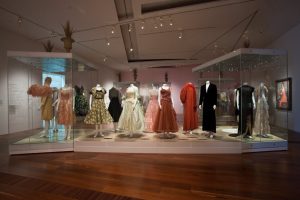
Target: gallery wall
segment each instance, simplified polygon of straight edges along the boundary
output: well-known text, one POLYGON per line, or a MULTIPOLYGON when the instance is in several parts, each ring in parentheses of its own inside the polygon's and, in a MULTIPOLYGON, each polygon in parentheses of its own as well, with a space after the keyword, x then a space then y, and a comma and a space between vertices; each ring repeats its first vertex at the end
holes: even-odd
POLYGON ((300 94, 299 90, 300 82, 300 55, 299 57, 300 49, 300 24, 299 24, 287 32, 268 46, 269 48, 286 49, 288 52, 288 76, 292 78, 292 110, 288 112, 288 128, 297 132, 300 132, 300 125, 299 121, 300 117, 300 94))

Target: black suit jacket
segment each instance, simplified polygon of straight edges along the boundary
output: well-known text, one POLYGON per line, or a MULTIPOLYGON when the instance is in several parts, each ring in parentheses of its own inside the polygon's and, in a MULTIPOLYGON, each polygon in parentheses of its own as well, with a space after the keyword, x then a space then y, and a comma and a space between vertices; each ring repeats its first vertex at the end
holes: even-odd
POLYGON ((213 105, 217 105, 217 88, 215 84, 210 83, 210 84, 206 93, 206 84, 202 85, 201 87, 200 96, 199 105, 202 105, 203 102, 203 107, 207 107, 205 106, 212 107, 213 105))

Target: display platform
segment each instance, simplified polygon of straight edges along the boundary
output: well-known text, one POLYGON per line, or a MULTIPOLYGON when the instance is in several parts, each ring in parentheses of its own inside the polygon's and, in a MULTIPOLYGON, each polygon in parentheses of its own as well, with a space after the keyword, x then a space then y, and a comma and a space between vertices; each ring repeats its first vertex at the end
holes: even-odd
MULTIPOLYGON (((192 134, 183 132, 181 127, 179 132, 170 135, 170 137, 166 137, 162 134, 143 132, 130 135, 126 132, 116 132, 109 130, 105 130, 103 133, 104 137, 99 135, 95 138, 95 131, 92 129, 74 129, 74 144, 73 141, 73 135, 70 140, 65 140, 64 130, 60 129, 58 133, 53 133, 49 135, 49 138, 39 137, 44 133, 40 130, 33 131, 33 134, 10 145, 10 154, 31 153, 39 152, 44 149, 49 149, 49 151, 42 151, 44 152, 67 151, 73 151, 82 152, 101 152, 124 153, 172 153, 195 154, 224 153, 241 153, 246 152, 269 151, 287 150, 287 141, 275 135, 271 134, 266 138, 262 138, 254 135, 252 139, 246 139, 241 136, 232 137, 237 133, 237 126, 219 126, 215 135, 215 137, 211 138, 200 128, 193 131, 192 134)), ((274 128, 273 132, 280 133, 280 130, 275 130, 274 128)))
POLYGON ((59 131, 55 133, 54 133, 52 129, 51 132, 54 134, 50 134, 48 138, 40 136, 44 133, 43 129, 37 129, 24 132, 22 134, 29 135, 24 138, 9 145, 9 152, 11 155, 16 154, 37 153, 55 152, 68 151, 73 151, 73 144, 74 146, 73 140, 65 140, 64 137, 64 130, 60 129, 59 131))

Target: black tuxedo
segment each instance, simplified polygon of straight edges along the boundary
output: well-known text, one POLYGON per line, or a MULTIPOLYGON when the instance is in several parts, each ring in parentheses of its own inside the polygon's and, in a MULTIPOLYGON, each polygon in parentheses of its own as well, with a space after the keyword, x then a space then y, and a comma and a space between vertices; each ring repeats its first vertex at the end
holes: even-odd
POLYGON ((217 105, 217 86, 211 83, 210 84, 206 92, 206 84, 202 85, 201 87, 200 96, 199 105, 202 105, 203 111, 202 126, 202 130, 207 131, 216 132, 216 120, 215 111, 213 107, 215 105, 217 105))

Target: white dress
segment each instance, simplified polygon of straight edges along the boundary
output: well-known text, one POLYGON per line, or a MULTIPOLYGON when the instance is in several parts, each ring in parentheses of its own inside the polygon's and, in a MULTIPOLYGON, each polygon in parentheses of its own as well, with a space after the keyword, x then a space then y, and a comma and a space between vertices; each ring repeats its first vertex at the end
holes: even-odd
POLYGON ((126 89, 125 100, 122 101, 123 109, 120 118, 119 117, 118 129, 127 131, 131 132, 142 131, 144 130, 144 117, 141 105, 138 99, 139 94, 138 93, 138 88, 135 86, 131 85, 126 89))
POLYGON ((263 83, 261 83, 257 91, 258 97, 256 111, 254 128, 254 132, 259 136, 267 137, 267 134, 270 134, 269 115, 269 107, 266 96, 267 96, 268 91, 266 87, 263 83))

